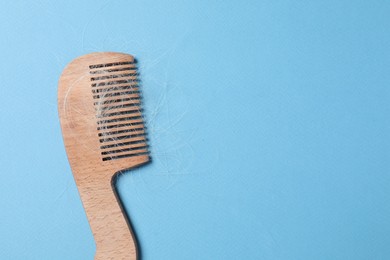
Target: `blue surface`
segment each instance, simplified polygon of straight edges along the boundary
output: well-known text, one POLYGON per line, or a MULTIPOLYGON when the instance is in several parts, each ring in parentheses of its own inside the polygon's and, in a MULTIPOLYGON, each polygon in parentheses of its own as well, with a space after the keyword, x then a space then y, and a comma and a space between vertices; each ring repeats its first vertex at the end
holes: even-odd
POLYGON ((61 1, 3 1, 0 10, 0 77, 1 81, 0 110, 0 259, 93 259, 95 246, 67 160, 61 136, 56 103, 57 81, 64 66, 77 56, 95 51, 119 51, 133 54, 138 58, 143 86, 145 112, 153 160, 151 164, 121 176, 118 185, 119 192, 132 219, 142 250, 142 260, 243 259, 390 259, 390 72, 390 3, 385 1, 61 1))

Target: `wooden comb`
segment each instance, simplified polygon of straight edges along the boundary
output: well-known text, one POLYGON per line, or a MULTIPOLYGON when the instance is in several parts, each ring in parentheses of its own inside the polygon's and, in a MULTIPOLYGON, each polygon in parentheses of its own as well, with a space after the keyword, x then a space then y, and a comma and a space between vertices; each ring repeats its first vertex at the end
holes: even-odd
POLYGON ((69 162, 91 227, 96 243, 96 250, 95 259, 137 259, 136 242, 130 224, 122 207, 114 187, 114 176, 121 171, 141 165, 149 161, 145 132, 140 106, 140 97, 137 79, 136 65, 133 56, 127 54, 110 52, 100 52, 82 56, 72 61, 64 70, 59 80, 58 99, 58 108, 63 137, 69 162))

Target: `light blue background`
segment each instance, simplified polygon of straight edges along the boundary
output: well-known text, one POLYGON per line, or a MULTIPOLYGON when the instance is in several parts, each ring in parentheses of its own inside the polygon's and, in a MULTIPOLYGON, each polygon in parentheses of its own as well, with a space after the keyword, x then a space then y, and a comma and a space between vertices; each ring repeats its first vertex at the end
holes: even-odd
POLYGON ((96 51, 119 51, 133 54, 139 60, 145 111, 153 163, 122 176, 117 187, 132 220, 142 249, 142 260, 308 259, 390 259, 390 72, 390 1, 270 1, 2 1, 0 11, 0 245, 0 259, 93 259, 95 246, 67 160, 62 140, 57 112, 57 81, 64 66, 77 56, 96 51))

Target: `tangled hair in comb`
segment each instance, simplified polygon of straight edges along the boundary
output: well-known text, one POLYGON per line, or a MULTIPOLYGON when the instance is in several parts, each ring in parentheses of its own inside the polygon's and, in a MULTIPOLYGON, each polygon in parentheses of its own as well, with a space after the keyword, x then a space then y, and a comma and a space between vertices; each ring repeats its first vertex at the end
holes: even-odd
POLYGON ((91 65, 89 66, 90 72, 90 78, 93 98, 96 111, 97 127, 102 159, 104 161, 148 154, 147 148, 145 128, 143 123, 141 101, 141 96, 139 88, 139 84, 136 62, 132 61, 121 62, 91 65))

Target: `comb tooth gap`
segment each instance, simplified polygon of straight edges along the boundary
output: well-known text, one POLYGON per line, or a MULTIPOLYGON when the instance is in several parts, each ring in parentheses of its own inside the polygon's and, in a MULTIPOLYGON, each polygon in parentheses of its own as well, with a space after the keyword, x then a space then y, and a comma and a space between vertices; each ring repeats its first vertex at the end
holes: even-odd
POLYGON ((136 66, 132 65, 134 66, 128 65, 130 66, 116 68, 110 69, 101 70, 91 71, 90 73, 91 75, 102 74, 114 73, 118 72, 129 71, 135 71, 137 70, 136 66))
POLYGON ((131 83, 135 82, 138 83, 139 81, 139 80, 135 78, 131 78, 129 79, 120 80, 108 81, 104 82, 96 83, 91 84, 92 87, 96 87, 105 86, 115 85, 123 83, 131 83))
POLYGON ((136 123, 124 124, 118 124, 114 125, 102 126, 97 128, 98 131, 103 130, 111 129, 115 128, 128 127, 138 127, 139 125, 143 125, 143 122, 134 122, 136 123))
POLYGON ((134 67, 124 66, 126 67, 121 66, 123 67, 116 67, 107 69, 91 71, 90 73, 91 77, 98 77, 112 75, 117 75, 131 73, 137 73, 137 67, 133 66, 134 67))
MULTIPOLYGON (((118 139, 116 138, 103 138, 104 141, 101 142, 99 141, 101 143, 101 147, 111 148, 114 147, 120 147, 127 146, 128 144, 128 143, 141 141, 146 143, 147 138, 145 133, 141 133, 143 134, 136 134, 131 136, 133 137, 129 138, 118 139)), ((106 148, 102 148, 100 149, 104 149, 106 148)))
POLYGON ((150 153, 148 152, 139 152, 141 153, 129 154, 121 155, 117 156, 105 157, 102 158, 103 161, 113 160, 115 159, 119 159, 131 157, 143 155, 147 155, 150 153))
POLYGON ((120 83, 122 84, 110 85, 111 86, 96 87, 92 89, 92 93, 100 93, 106 91, 118 89, 120 90, 121 89, 127 90, 136 88, 140 85, 137 83, 120 83))
POLYGON ((140 91, 138 89, 134 89, 136 90, 121 92, 107 93, 96 95, 93 96, 94 99, 101 99, 109 97, 115 97, 123 95, 133 95, 135 94, 139 95, 140 93, 140 91))
POLYGON ((106 144, 99 147, 102 149, 107 149, 120 147, 124 147, 124 146, 140 144, 145 143, 146 145, 147 139, 144 137, 140 137, 136 138, 134 139, 136 140, 128 141, 120 143, 106 144))
POLYGON ((127 65, 134 64, 134 62, 132 61, 126 61, 122 62, 117 62, 102 64, 90 65, 89 67, 90 69, 105 68, 114 66, 127 65))
POLYGON ((99 118, 103 118, 119 116, 126 115, 136 114, 137 113, 142 112, 142 110, 141 108, 137 108, 129 109, 127 107, 127 110, 115 112, 109 113, 101 113, 96 117, 99 118))
POLYGON ((113 106, 111 106, 99 107, 99 110, 105 112, 103 111, 109 110, 113 110, 125 108, 134 107, 140 107, 141 104, 139 103, 124 103, 124 104, 113 106))
POLYGON ((103 125, 112 123, 116 122, 129 121, 128 123, 132 123, 130 121, 134 120, 138 120, 136 121, 137 123, 139 119, 140 120, 142 120, 142 116, 139 112, 138 114, 132 116, 122 117, 110 119, 102 120, 98 121, 98 125, 103 125))
POLYGON ((95 106, 99 106, 100 107, 105 105, 109 105, 115 103, 115 104, 120 103, 131 101, 138 101, 139 104, 140 100, 140 96, 137 95, 137 96, 125 98, 117 99, 119 98, 109 99, 105 99, 101 101, 95 102, 94 103, 95 106))
MULTIPOLYGON (((99 88, 103 88, 107 86, 111 87, 111 86, 115 85, 113 86, 131 85, 137 85, 138 83, 138 81, 133 79, 127 79, 125 80, 120 80, 120 82, 111 83, 111 81, 110 81, 91 83, 91 86, 95 89, 99 88), (95 85, 96 83, 96 87, 95 85), (106 84, 107 83, 109 84, 106 84)), ((119 81, 118 79, 117 81, 119 81)))
POLYGON ((134 90, 138 88, 138 84, 134 84, 120 85, 119 84, 111 87, 97 88, 92 90, 92 93, 96 94, 101 93, 105 93, 114 91, 129 90, 134 90))
MULTIPOLYGON (((101 140, 111 139, 115 140, 116 139, 120 140, 120 138, 131 138, 131 136, 140 136, 144 134, 145 134, 145 128, 138 127, 138 128, 131 129, 127 129, 125 130, 130 130, 122 133, 116 133, 118 134, 112 133, 114 134, 110 134, 100 133, 103 135, 97 135, 100 136, 103 138, 101 140)), ((112 131, 109 131, 106 133, 110 132, 112 131)), ((120 131, 122 131, 121 129, 120 131)))
MULTIPOLYGON (((133 148, 146 147, 144 148, 148 147, 148 146, 145 140, 140 140, 138 141, 134 141, 128 142, 126 143, 131 143, 131 144, 115 146, 106 148, 107 149, 101 149, 103 150, 102 153, 105 152, 103 153, 107 152, 107 154, 109 153, 113 153, 116 151, 122 151, 128 149, 133 148)), ((122 143, 124 144, 127 142, 122 143)))
POLYGON ((135 131, 134 133, 125 135, 117 136, 113 136, 105 137, 98 140, 102 143, 104 142, 119 141, 117 140, 131 139, 135 137, 138 137, 145 136, 145 134, 144 130, 140 131, 135 131))
POLYGON ((136 77, 137 75, 136 71, 135 73, 128 73, 114 74, 103 76, 95 77, 91 77, 90 80, 93 81, 98 81, 110 79, 123 78, 132 77, 136 77))
POLYGON ((103 155, 102 153, 103 158, 114 158, 116 159, 130 157, 139 155, 143 154, 147 154, 149 153, 148 150, 144 148, 144 149, 135 150, 133 151, 129 151, 121 153, 107 154, 103 155))
POLYGON ((114 150, 101 152, 102 155, 115 154, 128 152, 135 151, 143 150, 147 150, 148 146, 149 145, 144 144, 141 146, 135 147, 131 147, 125 148, 114 150))
POLYGON ((121 130, 113 131, 98 133, 99 138, 100 137, 105 136, 115 135, 125 133, 129 133, 136 132, 140 131, 144 129, 144 127, 140 127, 142 128, 137 128, 121 130))
POLYGON ((128 106, 130 107, 124 106, 117 106, 114 108, 107 108, 97 109, 97 118, 105 117, 110 116, 117 115, 121 115, 122 111, 124 113, 126 113, 129 111, 142 112, 143 110, 141 107, 137 106, 128 106))
MULTIPOLYGON (((120 122, 115 121, 111 122, 104 122, 100 124, 98 124, 98 127, 101 127, 101 129, 107 128, 123 124, 129 124, 134 125, 139 124, 143 124, 143 119, 140 115, 140 117, 136 119, 128 120, 127 121, 128 122, 124 122, 118 121, 120 122)), ((125 121, 126 121, 126 120, 122 120, 125 121)), ((106 119, 105 121, 107 121, 106 119)))

